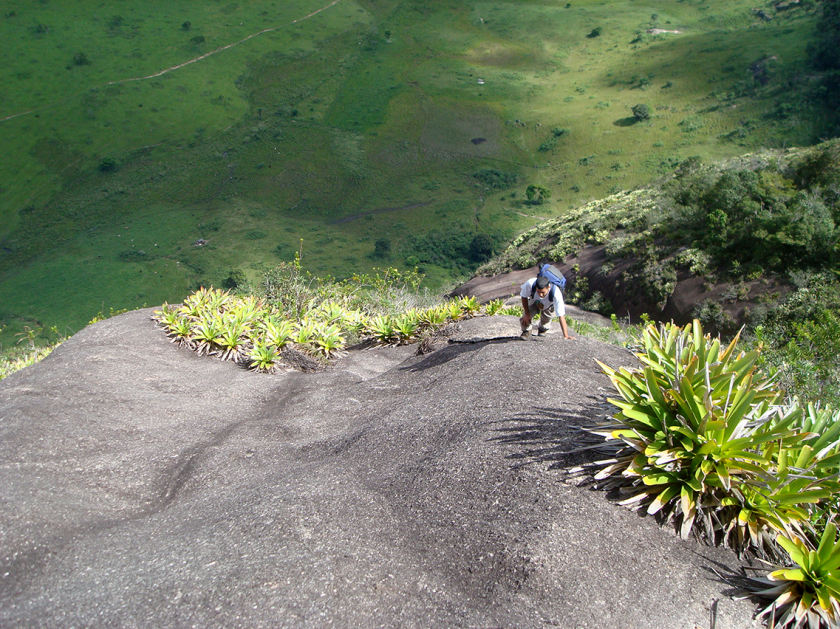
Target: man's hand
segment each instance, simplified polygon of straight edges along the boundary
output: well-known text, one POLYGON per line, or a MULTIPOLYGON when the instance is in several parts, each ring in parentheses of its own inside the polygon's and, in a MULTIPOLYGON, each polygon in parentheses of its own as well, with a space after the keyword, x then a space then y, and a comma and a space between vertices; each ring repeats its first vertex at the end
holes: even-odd
POLYGON ((523 311, 523 315, 520 319, 520 322, 523 328, 525 328, 531 325, 532 316, 530 312, 529 301, 526 297, 522 297, 521 300, 523 311))
POLYGON ((575 339, 569 333, 569 331, 565 317, 564 315, 559 318, 560 322, 562 331, 565 339, 570 340, 575 339))

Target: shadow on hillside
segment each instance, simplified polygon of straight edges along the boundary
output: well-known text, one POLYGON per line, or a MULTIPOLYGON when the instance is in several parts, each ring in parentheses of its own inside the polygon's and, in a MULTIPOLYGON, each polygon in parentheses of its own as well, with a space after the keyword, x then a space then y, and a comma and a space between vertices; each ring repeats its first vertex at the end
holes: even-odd
POLYGON ((498 422, 506 425, 493 430, 498 434, 490 440, 500 443, 519 445, 523 450, 507 456, 513 463, 513 467, 521 467, 535 463, 551 463, 549 469, 561 469, 579 465, 598 459, 598 450, 591 447, 603 442, 602 438, 590 435, 579 428, 593 425, 609 414, 611 405, 598 396, 589 396, 591 402, 582 408, 569 409, 542 407, 534 407, 514 417, 498 422))
POLYGON ((619 119, 613 122, 613 125, 620 127, 629 127, 635 125, 639 120, 635 117, 631 116, 632 117, 627 117, 619 119))

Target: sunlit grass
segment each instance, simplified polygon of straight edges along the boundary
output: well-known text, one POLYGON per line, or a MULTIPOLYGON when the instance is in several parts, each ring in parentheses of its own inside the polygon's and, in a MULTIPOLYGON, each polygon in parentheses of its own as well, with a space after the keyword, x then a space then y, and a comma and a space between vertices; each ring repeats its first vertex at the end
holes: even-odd
POLYGON ((10 355, 0 356, 0 380, 12 374, 38 362, 50 354, 58 344, 26 350, 22 352, 10 355))
MULTIPOLYGON (((38 5, 0 23, 11 40, 2 117, 32 106, 44 108, 0 124, 0 170, 9 174, 0 191, 0 233, 8 233, 0 251, 0 324, 34 320, 78 329, 100 307, 132 307, 180 298, 199 285, 219 285, 236 268, 252 280, 279 260, 289 260, 303 238, 307 267, 320 274, 365 271, 382 262, 371 258, 376 239, 386 237, 393 243, 390 264, 406 267, 411 237, 432 232, 513 234, 582 202, 645 183, 690 154, 709 159, 743 153, 758 146, 807 141, 811 129, 805 112, 779 121, 766 114, 781 96, 773 85, 755 91, 749 67, 764 55, 777 56, 774 72, 781 78, 799 70, 812 21, 801 13, 762 23, 746 4, 668 2, 652 9, 628 3, 573 2, 571 7, 538 3, 396 3, 379 13, 345 0, 311 18, 273 31, 155 79, 104 85, 179 64, 199 54, 325 6, 329 3, 299 0, 277 6, 254 2, 181 8, 108 2, 67 29, 34 34, 31 25, 69 22, 73 6, 38 5), (484 189, 471 176, 477 169, 495 167, 521 174, 521 186, 503 193, 484 189), (128 223, 144 244, 159 244, 156 261, 118 258, 127 249, 117 237, 128 223), (525 184, 543 185, 553 192, 548 204, 523 206, 525 184), (643 101, 652 109, 651 121, 629 125, 630 107, 643 101), (64 70, 68 57, 84 46, 92 63, 64 70), (555 125, 570 129, 550 150, 539 151, 555 125), (652 25, 684 32, 633 40, 652 25), (97 170, 102 157, 116 160, 115 172, 97 170), (58 294, 33 296, 31 287, 40 284, 58 294), (41 75, 57 66, 62 69, 50 84, 41 75), (721 137, 745 129, 735 143, 721 137), (585 37, 595 27, 603 28, 600 37, 585 37), (192 247, 200 237, 209 241, 206 247, 192 247), (199 35, 206 43, 187 43, 199 35)), ((427 264, 428 285, 439 287, 456 280, 453 270, 427 264)))

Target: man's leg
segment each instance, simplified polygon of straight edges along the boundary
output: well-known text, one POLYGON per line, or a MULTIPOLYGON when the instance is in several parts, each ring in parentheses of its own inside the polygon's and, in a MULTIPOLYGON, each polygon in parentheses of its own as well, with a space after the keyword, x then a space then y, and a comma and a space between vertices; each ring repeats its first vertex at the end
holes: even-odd
MULTIPOLYGON (((531 304, 529 308, 530 313, 531 317, 531 324, 525 325, 520 322, 522 333, 520 338, 524 339, 528 339, 530 336, 533 323, 533 319, 539 311, 540 314, 541 312, 536 306, 536 304, 531 304)), ((542 317, 542 313, 540 316, 542 317)))
POLYGON ((543 335, 547 333, 550 327, 551 319, 553 315, 553 308, 544 311, 540 311, 540 317, 538 329, 538 334, 543 335))
POLYGON ((533 324, 533 319, 537 313, 542 313, 536 306, 536 304, 532 304, 529 309, 531 317, 531 322, 528 326, 524 325, 520 322, 521 328, 523 332, 530 329, 533 324))

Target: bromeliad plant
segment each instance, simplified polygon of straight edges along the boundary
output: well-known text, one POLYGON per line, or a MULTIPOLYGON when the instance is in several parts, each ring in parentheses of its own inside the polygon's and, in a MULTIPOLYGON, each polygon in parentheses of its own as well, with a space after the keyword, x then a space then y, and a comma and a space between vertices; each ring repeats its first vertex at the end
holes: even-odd
POLYGON ((461 318, 469 318, 477 316, 481 309, 481 306, 477 299, 473 296, 462 296, 456 301, 461 310, 461 318))
POLYGON ((394 330, 399 336, 400 343, 407 344, 415 341, 420 330, 420 315, 416 309, 411 309, 395 319, 394 324, 394 330))
POLYGON ((270 344, 257 341, 254 345, 249 354, 249 368, 253 370, 268 373, 274 372, 278 367, 282 365, 280 354, 277 347, 270 344))
POLYGON ((505 304, 503 300, 499 299, 495 299, 486 304, 485 311, 486 316, 493 316, 498 314, 505 308, 505 304))
MULTIPOLYGON (((266 275, 258 296, 239 296, 217 289, 200 289, 175 306, 164 305, 154 316, 173 341, 197 352, 244 364, 259 371, 274 371, 281 365, 280 352, 286 348, 304 353, 323 361, 341 356, 349 342, 368 341, 382 345, 402 345, 416 342, 450 322, 481 315, 482 307, 474 297, 466 297, 419 309, 418 303, 430 301, 428 293, 419 294, 420 277, 416 272, 401 272, 395 269, 378 270, 374 275, 361 275, 340 281, 330 278, 322 280, 302 272, 299 255, 293 263, 284 264, 266 275)), ((499 300, 487 306, 485 315, 508 314, 499 300)))
POLYGON ((825 527, 821 536, 816 544, 806 538, 779 536, 777 541, 786 550, 795 566, 774 570, 765 578, 746 578, 746 588, 757 596, 771 601, 759 614, 777 629, 804 627, 811 629, 836 628, 840 622, 840 543, 836 539, 836 525, 831 521, 825 527))
POLYGON ((832 497, 840 490, 836 479, 838 439, 835 433, 823 440, 802 420, 806 415, 798 405, 782 407, 782 394, 773 381, 756 369, 757 352, 736 352, 737 337, 726 347, 704 335, 698 320, 683 328, 673 325, 645 328, 638 355, 643 368, 615 370, 599 363, 622 397, 608 400, 619 409, 610 423, 586 430, 607 440, 597 448, 606 448, 612 457, 591 464, 597 471, 595 478, 602 488, 620 490, 623 505, 658 515, 676 524, 683 539, 694 532, 714 543, 725 543, 740 552, 750 548, 759 555, 779 555, 771 550, 775 534, 798 535, 809 519, 809 506, 832 497))
POLYGON ((808 404, 804 407, 796 399, 780 407, 769 424, 774 429, 792 429, 803 435, 802 439, 766 443, 763 449, 767 470, 766 485, 743 485, 742 490, 744 501, 738 516, 738 526, 734 530, 738 537, 732 545, 737 548, 743 545, 745 536, 749 535, 755 540, 763 537, 767 549, 779 548, 766 543, 774 538, 773 531, 784 531, 784 535, 804 537, 809 531, 820 530, 825 526, 826 515, 837 508, 837 501, 840 491, 838 476, 840 469, 840 412, 808 404))
POLYGON ((429 329, 444 325, 448 319, 448 308, 441 306, 435 306, 428 309, 421 313, 420 318, 420 324, 425 329, 429 329))

